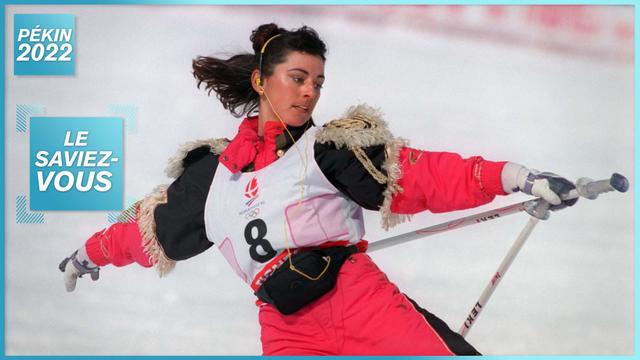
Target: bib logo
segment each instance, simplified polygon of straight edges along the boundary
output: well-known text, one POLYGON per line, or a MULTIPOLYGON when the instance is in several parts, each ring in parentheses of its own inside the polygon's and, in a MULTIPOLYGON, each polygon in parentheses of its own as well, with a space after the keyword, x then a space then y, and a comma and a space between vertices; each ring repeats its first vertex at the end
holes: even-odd
POLYGON ((30 202, 31 210, 121 210, 123 203, 123 120, 119 118, 78 118, 32 117, 30 127, 30 202))
POLYGON ((75 71, 75 16, 70 14, 14 14, 14 75, 74 75, 75 71))
POLYGON ((245 188, 245 192, 244 196, 249 199, 246 203, 247 208, 248 207, 257 199, 258 195, 258 191, 259 189, 257 180, 254 176, 247 184, 245 188))

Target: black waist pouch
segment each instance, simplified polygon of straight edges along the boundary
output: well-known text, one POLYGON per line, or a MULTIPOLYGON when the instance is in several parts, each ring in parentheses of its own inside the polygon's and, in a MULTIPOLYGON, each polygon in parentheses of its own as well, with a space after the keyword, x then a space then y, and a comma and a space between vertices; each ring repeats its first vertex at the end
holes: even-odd
POLYGON ((288 260, 273 273, 255 293, 260 300, 273 305, 283 314, 287 315, 293 313, 327 293, 335 286, 337 275, 342 265, 347 258, 358 251, 356 246, 321 248, 307 250, 294 254, 291 259, 294 267, 307 276, 301 274, 291 269, 288 260))

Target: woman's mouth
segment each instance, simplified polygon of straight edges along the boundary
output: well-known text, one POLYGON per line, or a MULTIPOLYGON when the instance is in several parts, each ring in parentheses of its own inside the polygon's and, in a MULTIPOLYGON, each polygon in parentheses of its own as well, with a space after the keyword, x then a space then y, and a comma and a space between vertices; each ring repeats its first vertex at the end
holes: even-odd
POLYGON ((307 113, 309 112, 309 107, 301 105, 293 105, 292 107, 302 112, 307 113))

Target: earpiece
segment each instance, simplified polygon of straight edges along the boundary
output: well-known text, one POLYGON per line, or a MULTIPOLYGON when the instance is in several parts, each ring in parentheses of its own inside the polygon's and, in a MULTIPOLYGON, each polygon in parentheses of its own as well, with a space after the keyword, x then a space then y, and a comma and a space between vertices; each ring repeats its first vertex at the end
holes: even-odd
POLYGON ((259 77, 257 77, 255 81, 256 84, 259 89, 258 93, 261 95, 264 94, 265 91, 261 84, 261 78, 259 77))

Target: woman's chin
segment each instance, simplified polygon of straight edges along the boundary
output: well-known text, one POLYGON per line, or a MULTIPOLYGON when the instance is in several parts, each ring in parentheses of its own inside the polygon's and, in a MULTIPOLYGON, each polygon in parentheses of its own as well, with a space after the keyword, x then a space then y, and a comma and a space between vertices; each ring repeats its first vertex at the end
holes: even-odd
POLYGON ((310 118, 310 116, 306 116, 302 117, 298 116, 294 116, 285 120, 285 123, 289 126, 298 127, 304 125, 310 118))

